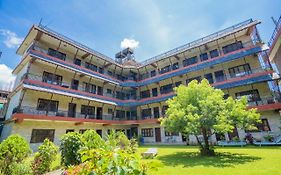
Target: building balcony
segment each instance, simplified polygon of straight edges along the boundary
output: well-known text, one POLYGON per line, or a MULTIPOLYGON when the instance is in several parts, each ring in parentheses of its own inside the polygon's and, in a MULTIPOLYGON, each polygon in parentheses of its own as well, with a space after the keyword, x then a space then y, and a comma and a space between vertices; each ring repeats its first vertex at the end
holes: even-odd
POLYGON ((147 77, 144 79, 135 81, 136 78, 132 77, 129 77, 125 79, 121 79, 111 75, 106 71, 101 72, 97 71, 94 71, 67 61, 62 60, 53 56, 48 55, 46 50, 42 49, 39 47, 34 45, 28 50, 27 54, 35 58, 40 59, 47 62, 52 63, 77 72, 100 79, 107 81, 111 83, 126 87, 136 87, 143 86, 158 82, 175 76, 179 76, 187 73, 196 71, 204 69, 212 66, 244 57, 258 52, 262 51, 261 47, 255 44, 254 46, 252 42, 243 43, 244 48, 230 52, 230 53, 220 55, 216 57, 203 61, 184 67, 178 67, 177 69, 167 72, 163 74, 157 74, 152 77, 147 77))
POLYGON ((39 110, 35 107, 25 106, 20 107, 22 108, 16 108, 14 109, 12 119, 17 121, 19 122, 23 120, 41 120, 62 121, 75 122, 75 124, 80 124, 84 122, 90 122, 98 124, 109 125, 114 124, 116 125, 133 124, 158 123, 159 123, 158 118, 154 118, 152 115, 151 118, 146 118, 146 119, 139 117, 135 116, 125 117, 116 115, 108 114, 103 114, 99 115, 95 114, 85 114, 77 112, 74 113, 72 112, 60 110, 51 111, 45 110, 39 110))
MULTIPOLYGON (((161 93, 154 97, 142 98, 138 96, 134 95, 126 95, 122 98, 115 93, 109 94, 103 92, 97 92, 97 89, 91 91, 87 90, 81 85, 73 87, 70 82, 53 81, 49 81, 38 75, 29 74, 25 74, 22 79, 24 87, 28 89, 36 90, 68 96, 90 100, 115 105, 126 107, 131 107, 145 105, 159 102, 164 101, 174 96, 174 93, 172 89, 164 90, 160 91, 161 93)), ((264 68, 257 68, 259 69, 252 70, 248 72, 236 74, 231 76, 217 77, 213 80, 213 85, 214 87, 223 89, 255 83, 267 81, 271 80, 270 72, 271 74, 273 70, 262 69, 264 68)))

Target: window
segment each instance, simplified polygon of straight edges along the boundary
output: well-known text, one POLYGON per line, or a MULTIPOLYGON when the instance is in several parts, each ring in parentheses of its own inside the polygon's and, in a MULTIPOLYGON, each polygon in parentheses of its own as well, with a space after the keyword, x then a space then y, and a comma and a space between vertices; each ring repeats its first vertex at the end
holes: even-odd
POLYGON ((102 131, 103 130, 99 129, 95 131, 98 132, 96 133, 100 135, 101 138, 102 136, 102 131))
POLYGON ((77 65, 81 66, 81 60, 76 58, 74 60, 74 64, 77 65))
POLYGON ((98 67, 95 65, 88 62, 86 62, 85 65, 86 68, 91 70, 97 72, 98 67))
POLYGON ((79 82, 79 80, 73 79, 72 80, 71 85, 71 89, 78 90, 79 82))
POLYGON ((74 129, 67 129, 66 132, 66 134, 70 132, 74 132, 74 129))
POLYGON ((239 92, 235 94, 237 99, 239 99, 243 96, 246 96, 248 102, 253 102, 260 101, 261 99, 259 93, 257 89, 255 89, 253 90, 246 91, 240 92, 239 92))
POLYGON ((113 111, 113 109, 112 108, 108 108, 108 114, 114 114, 113 111))
POLYGON ((107 89, 107 94, 112 94, 112 90, 111 89, 107 89))
POLYGON ((200 54, 200 60, 203 61, 209 60, 208 59, 208 54, 207 53, 204 53, 200 54))
POLYGON ((165 131, 165 136, 179 136, 179 132, 171 132, 165 131))
POLYGON ((98 72, 102 74, 104 73, 104 69, 101 67, 100 66, 98 72))
POLYGON ((154 118, 159 118, 160 117, 159 108, 160 107, 154 107, 153 110, 154 114, 154 118))
POLYGON ((213 49, 215 50, 212 50, 208 53, 210 53, 210 57, 212 58, 220 56, 219 55, 219 53, 217 49, 213 49))
POLYGON ((116 91, 116 98, 119 99, 124 100, 125 96, 126 95, 122 92, 118 91, 116 91))
POLYGON ((81 105, 81 114, 85 115, 89 115, 93 116, 95 113, 95 107, 91 106, 83 105, 81 105))
POLYGON ((224 54, 226 54, 240 49, 243 48, 242 42, 241 41, 237 41, 237 42, 227 45, 222 48, 224 54))
POLYGON ((51 48, 49 48, 48 51, 48 55, 58 58, 58 59, 65 60, 66 56, 67 55, 63 53, 58 51, 51 48))
POLYGON ((103 95, 103 88, 99 86, 98 85, 97 92, 98 95, 103 95))
POLYGON ((145 129, 141 129, 142 137, 153 137, 154 136, 153 129, 154 128, 143 128, 145 129))
POLYGON ((160 92, 161 94, 165 94, 169 93, 173 91, 173 84, 169 84, 167 85, 161 86, 160 88, 160 92))
POLYGON ((111 76, 114 74, 110 71, 107 71, 108 75, 111 76))
POLYGON ((143 98, 149 98, 150 96, 150 91, 148 90, 144 90, 146 91, 141 91, 140 93, 140 97, 143 98))
POLYGON ((196 76, 198 77, 194 77, 186 80, 186 84, 188 85, 191 81, 196 80, 199 82, 201 81, 201 76, 196 76))
POLYGON ((151 118, 152 114, 151 112, 151 108, 147 108, 149 109, 142 109, 141 112, 142 119, 144 119, 151 118))
POLYGON ((152 78, 153 77, 156 76, 156 70, 152 70, 150 73, 152 78))
POLYGON ((123 110, 116 110, 116 118, 120 118, 125 119, 125 111, 123 110))
POLYGON ((81 129, 80 128, 79 133, 82 134, 88 130, 86 129, 81 129))
POLYGON ((43 74, 42 81, 49 84, 61 85, 62 83, 62 76, 47 72, 44 71, 43 74))
POLYGON ((161 69, 160 69, 159 73, 162 74, 163 74, 170 71, 170 65, 169 65, 165 67, 161 69))
POLYGON ((179 68, 179 66, 178 61, 176 64, 175 62, 172 66, 172 70, 175 70, 179 68))
POLYGON ((226 99, 231 96, 228 94, 224 94, 223 98, 226 99))
POLYGON ((152 96, 154 97, 158 96, 158 89, 157 88, 153 88, 152 91, 152 96))
POLYGON ((242 64, 244 65, 237 66, 230 68, 229 69, 230 76, 231 78, 238 77, 246 75, 251 74, 251 69, 249 64, 242 64))
POLYGON ((87 92, 91 93, 96 94, 96 86, 93 84, 84 82, 85 92, 87 92))
POLYGON ((53 142, 54 141, 54 137, 55 131, 54 129, 32 129, 32 131, 30 143, 40 143, 44 142, 44 141, 46 138, 53 142))
POLYGON ((59 103, 58 101, 43 99, 38 99, 37 110, 44 111, 48 111, 57 112, 58 110, 58 103, 59 103))
POLYGON ((210 84, 213 84, 214 83, 212 73, 207 73, 209 74, 205 74, 204 77, 208 80, 210 84))
POLYGON ((221 82, 225 80, 225 76, 223 70, 219 70, 221 71, 218 71, 214 73, 215 75, 216 82, 221 82))
POLYGON ((191 65, 197 63, 198 59, 197 61, 197 56, 183 60, 183 66, 186 67, 186 66, 191 65))
POLYGON ((271 131, 268 121, 268 119, 264 119, 266 118, 262 119, 261 118, 261 123, 257 123, 256 126, 257 129, 250 130, 246 130, 246 132, 250 132, 265 131, 271 131))
POLYGON ((177 81, 179 82, 175 82, 175 87, 177 87, 181 85, 182 83, 182 81, 177 81))

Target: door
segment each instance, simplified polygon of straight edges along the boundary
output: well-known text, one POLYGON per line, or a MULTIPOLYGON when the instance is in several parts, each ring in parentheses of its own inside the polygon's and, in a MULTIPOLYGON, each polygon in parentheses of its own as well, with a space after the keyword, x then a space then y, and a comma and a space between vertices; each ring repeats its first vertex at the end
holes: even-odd
POLYGON ((155 128, 155 141, 157 142, 161 142, 161 132, 160 128, 155 128))
POLYGON ((78 89, 79 81, 74 79, 73 78, 71 85, 71 89, 79 90, 78 89))
POLYGON ((76 104, 72 103, 69 103, 68 108, 68 117, 72 117, 75 118, 76 112, 76 104))
POLYGON ((101 107, 97 107, 97 119, 102 119, 102 108, 101 107))
POLYGON ((97 94, 99 95, 103 95, 103 88, 99 86, 98 85, 98 89, 97 94))

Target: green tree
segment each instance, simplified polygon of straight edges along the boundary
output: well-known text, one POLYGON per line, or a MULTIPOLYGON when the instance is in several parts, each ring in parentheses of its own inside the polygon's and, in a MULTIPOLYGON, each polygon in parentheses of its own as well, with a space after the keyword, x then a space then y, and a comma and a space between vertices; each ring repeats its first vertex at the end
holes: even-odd
POLYGON ((11 135, 0 144, 0 168, 2 173, 7 174, 12 174, 12 169, 14 164, 17 163, 21 163, 25 157, 26 158, 31 152, 31 150, 28 143, 27 142, 23 137, 17 134, 13 134, 15 135, 11 135))
POLYGON ((239 100, 235 100, 232 98, 224 99, 224 94, 222 90, 211 87, 205 78, 199 84, 197 80, 194 80, 186 86, 182 85, 175 89, 177 95, 167 101, 168 107, 167 112, 166 110, 167 117, 162 119, 161 123, 168 131, 177 132, 193 135, 195 136, 200 147, 200 151, 202 155, 214 155, 214 151, 209 142, 209 138, 216 133, 222 133, 231 132, 235 127, 248 129, 253 128, 255 123, 259 122, 260 115, 256 111, 256 109, 247 109, 247 101, 245 97, 239 100), (203 137, 203 142, 198 138, 201 134, 203 137))

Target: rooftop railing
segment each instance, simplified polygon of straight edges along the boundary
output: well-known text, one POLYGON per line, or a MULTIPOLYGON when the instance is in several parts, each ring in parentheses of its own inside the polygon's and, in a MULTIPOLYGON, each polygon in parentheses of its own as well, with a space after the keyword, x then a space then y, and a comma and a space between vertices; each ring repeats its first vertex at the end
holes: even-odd
POLYGON ((278 20, 275 28, 270 39, 268 43, 269 47, 271 47, 274 41, 277 36, 277 35, 281 28, 281 15, 278 20))
POLYGON ((214 39, 232 32, 237 29, 241 28, 253 22, 252 18, 247 20, 242 22, 227 28, 219 31, 207 36, 196 40, 181 46, 166 52, 159 55, 153 57, 142 62, 140 63, 143 65, 147 65, 160 59, 174 55, 178 53, 189 49, 210 41, 214 40, 214 39))

